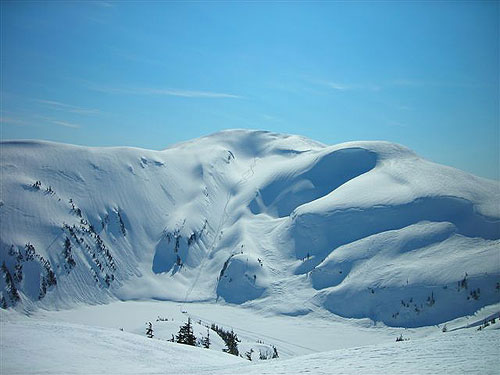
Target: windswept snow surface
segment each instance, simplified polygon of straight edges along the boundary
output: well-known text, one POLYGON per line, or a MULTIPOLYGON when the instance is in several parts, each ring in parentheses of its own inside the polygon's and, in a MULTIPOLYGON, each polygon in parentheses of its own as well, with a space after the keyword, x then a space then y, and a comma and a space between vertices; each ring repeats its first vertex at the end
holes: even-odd
POLYGON ((424 160, 403 146, 385 142, 352 142, 329 147, 301 137, 258 131, 226 131, 157 151, 132 148, 92 148, 37 141, 7 141, 1 143, 0 260, 6 264, 0 274, 0 290, 6 305, 21 310, 70 308, 79 303, 107 303, 114 300, 154 299, 184 302, 201 301, 237 304, 265 313, 301 316, 322 308, 346 318, 366 318, 393 326, 414 327, 432 325, 469 314, 499 301, 500 293, 500 184, 424 160))
POLYGON ((500 351, 500 322, 491 325, 481 331, 471 328, 444 333, 439 330, 427 338, 415 338, 411 332, 404 331, 404 337, 409 341, 395 342, 393 338, 376 344, 326 351, 288 359, 274 359, 263 361, 250 361, 221 352, 172 343, 157 338, 149 339, 144 336, 112 328, 96 327, 53 320, 22 317, 18 314, 1 312, 0 369, 1 374, 194 374, 232 374, 438 374, 498 374, 500 351))

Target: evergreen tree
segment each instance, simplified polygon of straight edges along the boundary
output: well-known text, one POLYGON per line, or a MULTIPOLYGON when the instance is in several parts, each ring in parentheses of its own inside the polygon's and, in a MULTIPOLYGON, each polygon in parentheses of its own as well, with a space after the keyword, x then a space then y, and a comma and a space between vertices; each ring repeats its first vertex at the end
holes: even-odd
POLYGON ((194 336, 191 321, 191 320, 188 316, 188 320, 187 323, 180 327, 179 331, 176 337, 176 342, 179 343, 194 346, 196 345, 196 337, 194 336))
POLYGON ((247 351, 245 354, 246 358, 251 361, 252 361, 252 357, 253 349, 250 349, 250 351, 247 351))
POLYGON ((224 341, 226 345, 226 348, 222 351, 238 356, 239 354, 237 343, 240 342, 240 341, 237 336, 233 331, 226 331, 221 327, 216 326, 218 325, 212 324, 211 329, 215 331, 224 341))
POLYGON ((17 289, 14 281, 5 263, 5 261, 3 261, 1 268, 4 273, 5 277, 6 289, 9 293, 10 298, 14 303, 20 301, 20 296, 17 289))
POLYGON ((211 342, 210 339, 210 335, 209 331, 210 331, 207 327, 207 336, 202 338, 201 343, 203 347, 209 349, 210 347, 211 342))
POLYGON ((149 322, 145 324, 147 325, 146 331, 146 335, 148 338, 152 338, 154 337, 153 332, 152 324, 153 323, 149 322))
POLYGON ((50 269, 50 264, 49 267, 47 269, 47 284, 49 287, 53 285, 57 285, 57 280, 55 274, 51 268, 50 269))
POLYGON ((272 357, 273 359, 278 358, 279 358, 278 352, 276 347, 272 346, 273 348, 273 353, 272 357))
POLYGON ((41 298, 45 297, 47 290, 47 285, 46 278, 44 277, 42 277, 42 281, 40 287, 39 299, 43 299, 41 298))
POLYGON ((1 302, 1 308, 3 309, 7 309, 8 307, 7 303, 4 297, 2 295, 1 302))
POLYGON ((23 267, 22 263, 18 260, 14 268, 15 268, 14 277, 13 275, 14 281, 19 283, 22 281, 23 277, 23 270, 22 272, 23 267))
POLYGON ((227 337, 226 341, 225 339, 226 347, 223 351, 237 356, 239 355, 238 346, 238 342, 241 342, 240 341, 237 336, 232 330, 231 332, 227 332, 227 337))
POLYGON ((66 237, 64 247, 64 256, 68 264, 70 269, 74 267, 76 264, 72 256, 72 248, 70 240, 68 237, 66 237))

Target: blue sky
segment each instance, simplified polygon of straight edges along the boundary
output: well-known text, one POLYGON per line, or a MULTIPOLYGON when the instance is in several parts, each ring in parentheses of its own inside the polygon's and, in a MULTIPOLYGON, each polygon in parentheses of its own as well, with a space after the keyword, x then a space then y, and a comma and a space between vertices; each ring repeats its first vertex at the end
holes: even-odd
POLYGON ((224 129, 245 128, 299 134, 330 144, 353 140, 386 140, 404 144, 428 159, 462 169, 484 177, 500 179, 499 88, 499 2, 451 2, 191 2, 3 2, 1 6, 1 139, 32 138, 95 146, 125 145, 155 149, 224 129))

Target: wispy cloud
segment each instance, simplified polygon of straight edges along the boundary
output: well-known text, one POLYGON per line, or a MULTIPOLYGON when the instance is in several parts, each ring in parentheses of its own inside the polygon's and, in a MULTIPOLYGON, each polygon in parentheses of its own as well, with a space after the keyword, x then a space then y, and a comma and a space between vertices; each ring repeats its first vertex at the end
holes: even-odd
POLYGON ((313 77, 306 75, 301 77, 305 81, 310 85, 315 85, 313 86, 327 88, 338 91, 378 91, 382 89, 381 85, 368 82, 349 82, 336 80, 326 79, 318 79, 317 77, 313 77))
POLYGON ((43 125, 55 125, 67 128, 77 129, 80 128, 80 125, 75 123, 57 119, 34 115, 32 119, 28 119, 23 117, 15 116, 0 116, 0 123, 5 124, 17 126, 33 126, 35 127, 43 125))
POLYGON ((441 81, 410 79, 396 79, 378 83, 350 83, 328 80, 308 79, 309 82, 313 84, 318 85, 339 91, 378 91, 395 87, 422 88, 428 87, 471 88, 477 88, 486 87, 489 85, 475 82, 461 82, 441 81))
POLYGON ((176 96, 180 97, 195 98, 240 98, 240 96, 232 94, 207 91, 188 90, 170 89, 145 89, 144 92, 145 94, 156 95, 176 96))
POLYGON ((94 4, 94 5, 106 8, 114 7, 116 5, 112 2, 104 1, 93 1, 92 4, 94 4))
POLYGON ((76 129, 80 128, 80 125, 75 123, 62 120, 54 118, 42 116, 35 116, 43 122, 63 127, 68 128, 76 129))
POLYGON ((447 88, 445 87, 454 88, 478 88, 492 86, 493 84, 474 82, 447 81, 430 80, 408 79, 397 79, 389 82, 388 85, 392 86, 413 87, 440 87, 447 88))
POLYGON ((388 121, 387 124, 388 126, 395 127, 399 127, 404 128, 408 127, 408 124, 402 122, 396 121, 388 121))
POLYGON ((0 119, 0 123, 5 124, 13 125, 18 126, 30 126, 33 125, 29 122, 22 119, 15 118, 9 117, 5 117, 3 115, 0 119))
POLYGON ((118 94, 139 95, 171 96, 189 98, 241 98, 241 96, 230 93, 225 93, 209 91, 194 90, 190 90, 167 88, 127 88, 102 86, 91 84, 87 85, 87 87, 92 90, 101 92, 118 94))
POLYGON ((47 120, 50 122, 56 125, 64 127, 76 129, 81 127, 77 124, 64 121, 54 120, 47 120))
POLYGON ((262 114, 261 116, 264 120, 272 122, 281 122, 282 120, 282 119, 276 116, 266 114, 262 114))
POLYGON ((96 114, 101 112, 97 109, 92 109, 84 108, 56 101, 51 100, 39 99, 35 99, 35 101, 56 110, 80 114, 96 114))
POLYGON ((314 80, 313 83, 328 87, 335 90, 341 91, 358 90, 379 91, 381 88, 381 86, 372 84, 348 83, 342 83, 334 81, 320 80, 314 80))
POLYGON ((118 57, 135 63, 151 65, 165 65, 165 62, 161 60, 147 57, 139 54, 135 54, 127 52, 117 50, 114 54, 118 57))

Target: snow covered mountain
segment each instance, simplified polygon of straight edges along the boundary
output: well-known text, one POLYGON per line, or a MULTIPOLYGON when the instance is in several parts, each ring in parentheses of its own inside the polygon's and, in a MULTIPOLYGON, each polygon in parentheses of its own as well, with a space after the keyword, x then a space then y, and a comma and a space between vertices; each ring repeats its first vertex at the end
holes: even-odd
POLYGON ((221 301, 289 315, 302 315, 321 306, 342 317, 369 318, 393 326, 419 326, 436 324, 472 313, 500 300, 500 184, 424 160, 403 146, 385 142, 352 142, 329 147, 303 137, 234 129, 156 151, 133 148, 92 148, 37 141, 7 141, 1 143, 0 260, 3 264, 0 280, 3 306, 30 309, 37 306, 49 308, 69 307, 77 303, 102 303, 114 300, 155 299, 179 301, 221 301))

